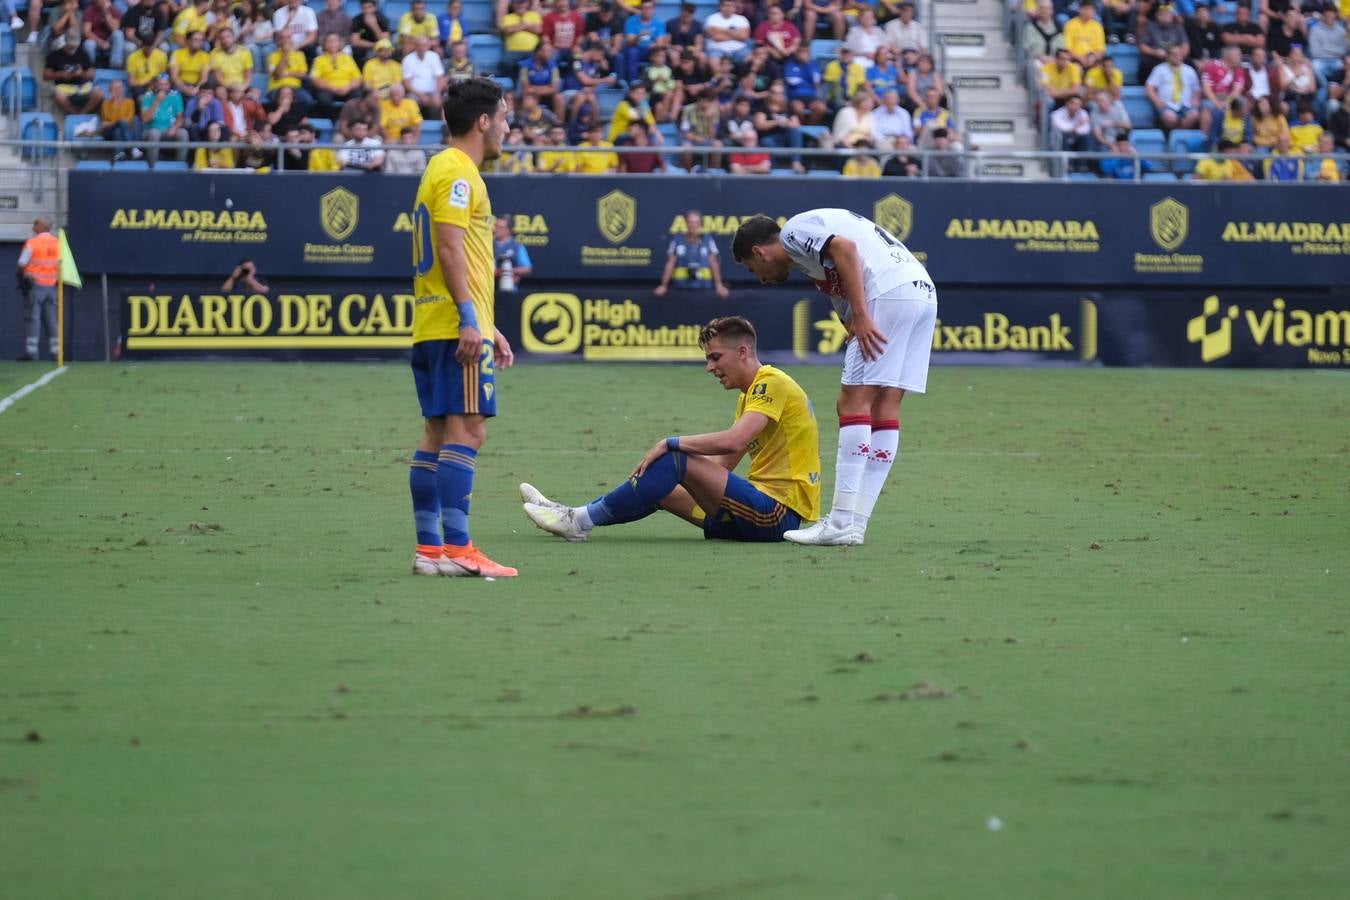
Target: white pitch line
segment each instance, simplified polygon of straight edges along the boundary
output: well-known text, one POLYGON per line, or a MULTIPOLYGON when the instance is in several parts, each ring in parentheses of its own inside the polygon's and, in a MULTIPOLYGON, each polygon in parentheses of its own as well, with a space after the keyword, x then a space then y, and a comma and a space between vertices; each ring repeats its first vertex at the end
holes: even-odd
POLYGON ((0 400, 0 413, 4 412, 22 398, 45 385, 68 370, 68 367, 63 366, 46 373, 36 381, 21 388, 17 391, 0 400))

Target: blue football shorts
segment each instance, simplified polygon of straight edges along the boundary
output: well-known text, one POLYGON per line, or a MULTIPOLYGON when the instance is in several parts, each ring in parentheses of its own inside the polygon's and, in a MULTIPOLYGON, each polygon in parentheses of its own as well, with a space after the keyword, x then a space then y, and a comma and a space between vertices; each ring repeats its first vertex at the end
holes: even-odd
POLYGON ((784 532, 799 528, 801 523, 800 515, 779 501, 762 492, 747 480, 730 472, 720 509, 705 513, 704 526, 704 538, 756 542, 782 542, 784 532))
POLYGON ((492 342, 484 340, 479 363, 463 366, 455 357, 458 340, 429 340, 413 343, 411 362, 417 393, 423 416, 429 418, 451 415, 480 415, 491 417, 496 416, 496 393, 492 342))

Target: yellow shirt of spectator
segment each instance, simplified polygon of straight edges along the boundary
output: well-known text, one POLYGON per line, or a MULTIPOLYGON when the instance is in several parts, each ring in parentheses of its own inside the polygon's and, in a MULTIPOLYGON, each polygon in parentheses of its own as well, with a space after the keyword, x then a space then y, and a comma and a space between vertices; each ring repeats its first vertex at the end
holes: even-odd
POLYGON ((1042 77, 1044 85, 1048 88, 1059 90, 1081 86, 1083 75, 1081 67, 1071 61, 1062 70, 1053 62, 1048 62, 1042 68, 1042 77))
POLYGON ((1315 122, 1301 123, 1290 126, 1289 131, 1291 150, 1296 153, 1312 154, 1316 152, 1323 129, 1321 125, 1315 122))
POLYGON ((177 71, 178 78, 187 85, 197 85, 201 83, 204 74, 210 65, 210 54, 203 50, 193 51, 187 48, 181 48, 174 51, 170 58, 170 68, 177 71))
POLYGON ((206 32, 208 27, 206 16, 196 10, 195 6, 190 3, 174 19, 172 27, 172 33, 184 38, 196 31, 206 32))
POLYGON ((804 521, 819 519, 820 481, 820 463, 818 428, 812 407, 803 389, 786 373, 770 365, 762 365, 748 389, 741 394, 737 402, 736 420, 748 413, 758 413, 768 418, 769 422, 749 447, 750 465, 748 480, 761 491, 798 513, 804 521))
MULTIPOLYGON (((844 90, 843 99, 852 98, 856 93, 867 81, 867 66, 860 61, 856 60, 850 63, 846 81, 843 85, 844 90)), ((839 60, 831 60, 826 66, 822 76, 824 84, 839 87, 844 80, 844 74, 843 67, 839 60)))
POLYGON ((1117 68, 1112 71, 1109 86, 1105 72, 1102 66, 1095 66, 1088 70, 1084 78, 1087 87, 1094 91, 1100 91, 1109 88, 1121 88, 1123 84, 1123 72, 1117 68))
MULTIPOLYGON (((526 30, 521 30, 506 36, 503 49, 508 53, 531 52, 537 47, 540 40, 540 35, 526 30)), ((542 15, 532 10, 526 12, 522 15, 510 11, 501 18, 499 26, 503 29, 523 23, 542 26, 542 15)))
POLYGON ((572 173, 578 170, 577 154, 570 151, 552 150, 545 150, 537 152, 535 164, 538 172, 565 173, 572 173))
POLYGON ((637 121, 643 121, 650 127, 655 127, 656 123, 653 114, 648 106, 645 113, 641 113, 636 109, 625 99, 618 104, 612 115, 611 125, 606 138, 612 143, 620 136, 626 134, 630 126, 637 121))
POLYGON ((423 121, 423 117, 416 101, 406 98, 398 104, 394 104, 391 99, 382 100, 380 104, 380 123, 385 132, 386 140, 392 142, 397 141, 404 131, 415 127, 423 121))
POLYGON ((577 165, 576 171, 581 173, 592 174, 606 173, 616 171, 619 165, 619 157, 617 153, 612 152, 613 144, 608 141, 601 141, 595 144, 585 143, 583 147, 609 148, 611 152, 601 152, 597 149, 591 152, 576 153, 577 165))
POLYGON ((308 171, 317 172, 339 171, 341 168, 333 151, 324 147, 310 151, 307 167, 308 171))
POLYGON ((1106 42, 1103 26, 1096 18, 1085 21, 1080 17, 1076 16, 1063 25, 1063 31, 1066 47, 1074 57, 1081 58, 1088 54, 1100 55, 1105 52, 1106 42))
POLYGON ((254 57, 250 50, 237 44, 229 54, 219 48, 211 52, 210 57, 211 68, 220 83, 229 86, 241 85, 248 88, 248 74, 254 65, 254 57))
POLYGON ((168 70, 168 57, 166 53, 158 48, 153 48, 147 55, 143 49, 134 50, 126 59, 126 69, 131 86, 139 88, 146 86, 157 77, 168 70))
POLYGON ((373 57, 365 63, 362 72, 365 88, 385 94, 389 86, 396 82, 402 82, 402 67, 399 61, 394 59, 383 60, 378 57, 373 57))
POLYGON ((459 313, 446 281, 435 246, 434 223, 442 223, 464 229, 464 251, 467 267, 467 281, 480 333, 490 342, 494 334, 494 285, 493 215, 485 183, 471 159, 458 148, 451 147, 433 157, 423 175, 417 192, 414 213, 413 253, 415 306, 412 341, 457 340, 459 335, 459 313))
POLYGON ((857 156, 849 158, 843 167, 842 174, 846 177, 869 178, 880 178, 882 173, 880 164, 876 159, 866 156, 857 156))
POLYGON ((361 79, 361 72, 357 65, 350 55, 340 52, 334 57, 325 53, 315 58, 310 74, 311 79, 325 81, 340 89, 346 88, 355 81, 361 79))
POLYGON ((308 66, 303 52, 296 50, 291 50, 288 55, 285 69, 286 73, 300 73, 296 75, 288 75, 279 79, 273 75, 281 59, 281 50, 274 50, 268 56, 268 92, 284 87, 300 88, 301 84, 301 78, 308 73, 308 66))
POLYGON ((439 42, 439 26, 436 18, 428 13, 424 15, 423 19, 420 23, 415 20, 410 10, 401 16, 398 29, 398 34, 406 38, 414 38, 424 36, 430 38, 434 44, 439 42))

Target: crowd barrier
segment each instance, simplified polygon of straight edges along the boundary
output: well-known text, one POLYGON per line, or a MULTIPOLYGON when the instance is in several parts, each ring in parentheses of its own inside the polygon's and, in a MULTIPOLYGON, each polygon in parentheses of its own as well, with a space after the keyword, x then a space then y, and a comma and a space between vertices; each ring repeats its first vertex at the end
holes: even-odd
MULTIPOLYGON (((927 263, 939 287, 1164 288, 1180 287, 1305 289, 1344 284, 1350 263, 1350 212, 1342 187, 1313 185, 1022 183, 635 176, 550 178, 489 176, 493 209, 510 217, 517 240, 530 250, 537 278, 586 284, 656 282, 670 238, 682 231, 684 210, 697 207, 721 249, 727 280, 745 284, 749 274, 730 260, 730 241, 740 220, 759 211, 781 218, 817 206, 841 206, 871 217, 901 239, 927 263)), ((265 277, 389 279, 408 277, 411 266, 413 176, 313 174, 284 181, 242 174, 74 172, 70 173, 70 236, 83 272, 145 277, 224 277, 242 257, 253 258, 265 277)))
MULTIPOLYGON (((1242 366, 1350 368, 1350 290, 1279 292, 1264 290, 1079 291, 1014 288, 1003 290, 954 288, 939 290, 939 319, 933 338, 934 363, 1005 365, 1242 366)), ((724 302, 707 292, 672 292, 658 298, 648 285, 608 284, 584 291, 564 283, 537 282, 498 299, 498 326, 525 361, 589 361, 698 362, 703 358, 696 341, 700 327, 715 316, 744 313, 757 325, 762 358, 781 364, 839 362, 847 333, 824 296, 787 287, 738 289, 724 302)), ((210 357, 319 358, 396 358, 408 355, 414 298, 401 282, 276 282, 268 294, 224 293, 201 282, 166 282, 151 288, 129 285, 121 289, 119 356, 136 359, 210 357)))

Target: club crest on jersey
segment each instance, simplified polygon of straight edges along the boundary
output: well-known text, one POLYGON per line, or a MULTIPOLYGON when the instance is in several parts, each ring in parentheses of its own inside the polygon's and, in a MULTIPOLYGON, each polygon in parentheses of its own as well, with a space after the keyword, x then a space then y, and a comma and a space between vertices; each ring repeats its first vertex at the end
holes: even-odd
POLYGON ((359 220, 359 197, 345 187, 338 187, 322 195, 320 199, 320 223, 325 233, 335 241, 343 241, 353 233, 359 220))
POLYGON ((485 382, 482 386, 483 392, 486 400, 491 401, 494 391, 494 385, 490 382, 485 382))
POLYGON ((761 383, 754 386, 751 392, 752 396, 762 396, 767 394, 767 383, 761 383))
POLYGON ((467 179, 457 179, 451 186, 449 197, 449 205, 456 208, 467 209, 470 202, 471 188, 467 179))

